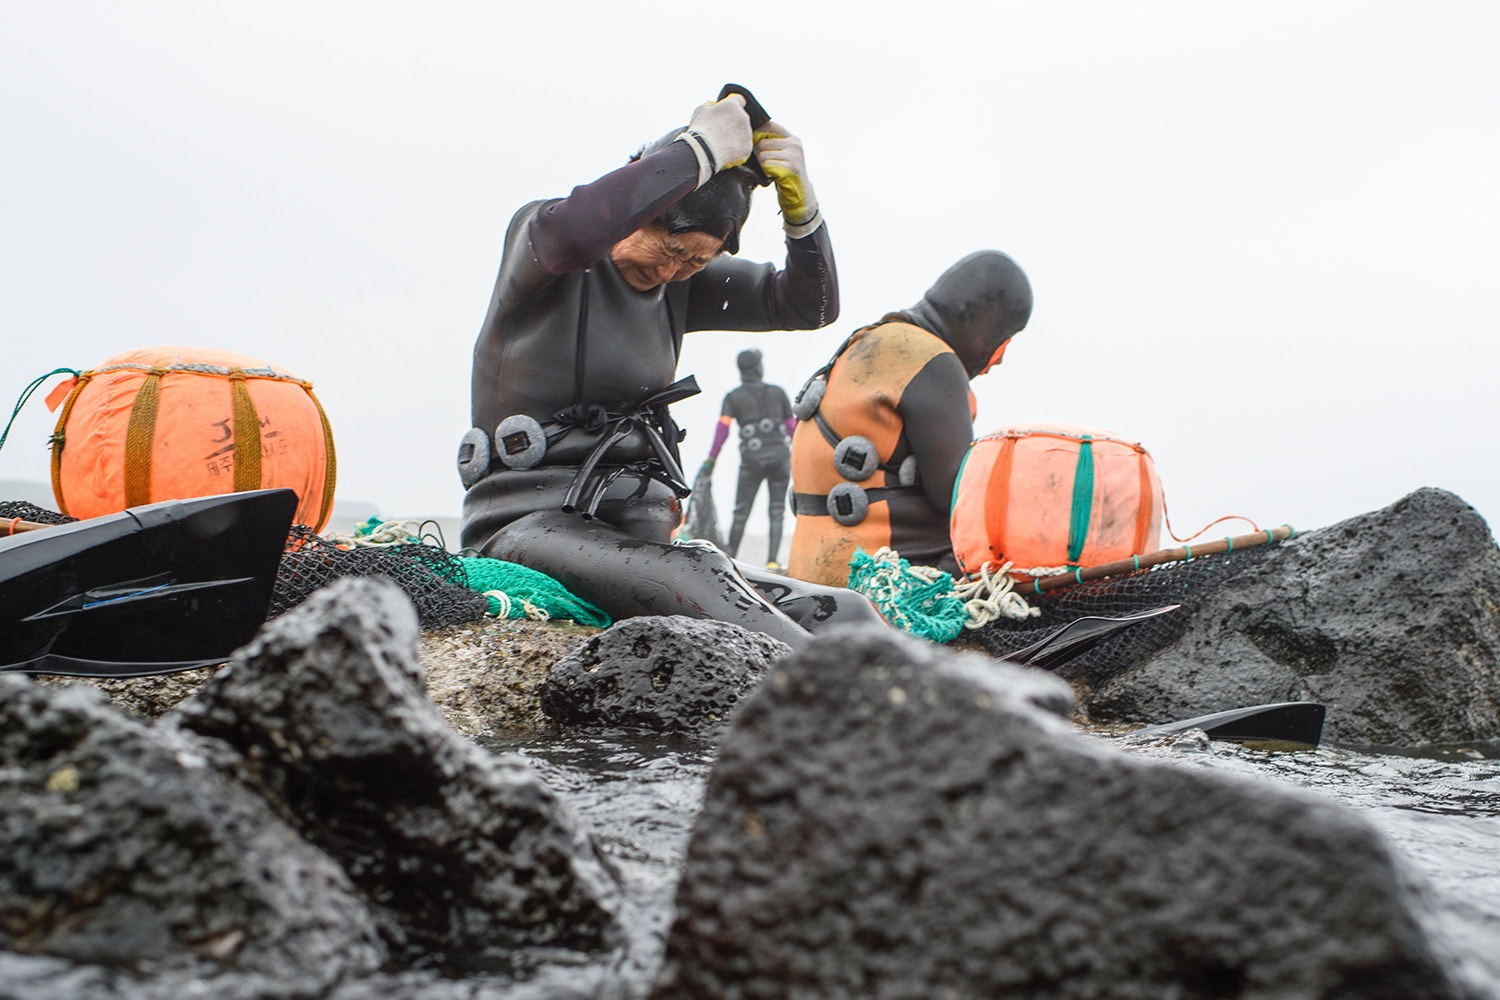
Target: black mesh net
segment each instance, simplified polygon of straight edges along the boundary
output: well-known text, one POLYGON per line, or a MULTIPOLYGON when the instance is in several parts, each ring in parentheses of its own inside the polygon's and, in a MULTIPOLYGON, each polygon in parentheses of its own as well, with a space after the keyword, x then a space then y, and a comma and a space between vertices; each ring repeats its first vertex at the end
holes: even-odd
MULTIPOLYGON (((1183 605, 1183 610, 1134 624, 1056 671, 1070 681, 1091 684, 1141 662, 1180 637, 1195 606, 1222 584, 1259 563, 1275 546, 1263 545, 1163 565, 1127 575, 1063 587, 1040 595, 1026 594, 1028 602, 1042 609, 1041 616, 1019 620, 1001 618, 977 630, 965 631, 959 643, 1000 655, 1034 643, 1077 618, 1088 616, 1118 617, 1173 604, 1183 605)), ((386 576, 405 591, 416 607, 421 627, 428 629, 481 620, 486 613, 487 598, 467 588, 463 563, 443 546, 419 542, 381 547, 342 547, 301 525, 294 525, 279 570, 268 617, 277 617, 306 600, 313 592, 345 576, 386 576)), ((0 518, 59 525, 74 519, 24 501, 0 501, 0 518)), ((706 487, 694 500, 707 500, 703 528, 713 524, 712 502, 706 487)))
MULTIPOLYGON (((293 524, 278 572, 268 618, 275 618, 303 602, 315 591, 343 577, 386 577, 402 589, 415 605, 421 628, 430 629, 480 620, 485 616, 488 599, 466 587, 466 572, 460 559, 441 546, 419 542, 379 547, 342 547, 316 534, 307 526, 293 524)), ((77 520, 28 502, 0 500, 0 520, 19 519, 52 526, 77 520)))
POLYGON ((10 521, 16 518, 35 523, 54 525, 71 522, 75 519, 26 501, 14 500, 0 500, 0 520, 10 521))
POLYGON ((403 589, 415 605, 421 626, 426 630, 483 619, 488 599, 464 586, 465 570, 459 558, 440 546, 420 542, 378 547, 340 547, 301 525, 294 525, 280 566, 268 617, 276 617, 301 603, 315 591, 342 577, 387 577, 403 589))
POLYGON ((960 642, 1000 656, 1039 641, 1073 620, 1088 616, 1120 617, 1174 604, 1183 606, 1180 611, 1145 620, 1111 636, 1094 649, 1059 667, 1055 673, 1068 680, 1090 686, 1120 671, 1140 663, 1179 638, 1197 605, 1226 582, 1260 563, 1276 546, 1262 545, 1170 563, 1124 575, 1062 587, 1040 595, 1026 594, 1027 602, 1041 609, 1041 616, 1019 620, 1003 618, 964 634, 960 642))
POLYGON ((720 548, 725 545, 718 524, 717 511, 712 492, 712 473, 700 468, 692 485, 692 492, 687 502, 686 518, 680 537, 707 541, 720 548))

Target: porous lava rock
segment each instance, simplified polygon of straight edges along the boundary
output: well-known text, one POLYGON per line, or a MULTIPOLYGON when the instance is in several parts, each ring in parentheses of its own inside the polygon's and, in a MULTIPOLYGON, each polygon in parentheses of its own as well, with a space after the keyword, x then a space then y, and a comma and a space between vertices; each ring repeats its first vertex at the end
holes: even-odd
POLYGON ((388 958, 375 927, 348 874, 240 782, 221 773, 211 744, 146 725, 109 705, 99 692, 83 687, 52 689, 13 675, 0 675, 0 995, 17 998, 185 997, 188 984, 218 979, 225 995, 315 995, 346 977, 370 973, 388 958))
POLYGON ((350 578, 331 585, 268 626, 195 696, 162 721, 225 744, 241 757, 262 796, 306 839, 338 862, 371 908, 382 934, 399 960, 443 963, 455 970, 503 967, 518 948, 549 948, 585 953, 610 950, 618 940, 616 872, 551 789, 518 756, 493 754, 453 731, 427 697, 416 653, 417 620, 406 596, 386 580, 350 578))
POLYGON ((1162 998, 1471 998, 1426 932, 1421 897, 1380 836, 1358 815, 1311 793, 1127 755, 1059 719, 1070 698, 1061 680, 874 630, 830 632, 782 660, 740 708, 722 742, 688 849, 664 964, 652 1000, 987 997, 1143 1000, 1162 998))
POLYGON ((541 691, 542 711, 559 723, 572 728, 599 727, 710 735, 723 728, 739 699, 756 686, 772 663, 790 651, 787 645, 762 633, 749 631, 734 624, 675 616, 629 618, 592 637, 554 665, 541 691))
POLYGON ((1296 537, 1221 575, 1218 582, 1183 594, 1179 638, 1136 665, 1108 676, 1081 677, 1086 713, 1099 722, 1157 722, 1271 702, 1309 700, 1327 705, 1324 740, 1345 744, 1411 746, 1500 739, 1500 552, 1485 520, 1459 496, 1429 487, 1410 494, 1390 506, 1296 537))

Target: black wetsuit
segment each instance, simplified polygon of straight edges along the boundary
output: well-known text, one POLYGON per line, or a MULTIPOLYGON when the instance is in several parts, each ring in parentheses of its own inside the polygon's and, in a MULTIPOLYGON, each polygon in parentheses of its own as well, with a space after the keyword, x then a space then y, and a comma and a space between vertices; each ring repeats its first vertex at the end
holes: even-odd
POLYGON ((767 384, 758 377, 746 376, 743 384, 726 395, 720 415, 732 419, 739 428, 740 444, 740 462, 733 515, 727 550, 731 556, 736 555, 747 525, 751 507, 762 483, 766 484, 769 521, 768 563, 776 561, 780 550, 784 512, 790 478, 790 451, 787 427, 792 417, 789 398, 780 386, 767 384))
POLYGON ((512 219, 491 304, 475 348, 472 381, 472 423, 489 435, 504 418, 519 414, 535 419, 547 434, 546 452, 532 468, 506 468, 497 457, 464 497, 462 545, 545 572, 618 618, 642 614, 680 614, 729 620, 795 643, 807 634, 786 616, 812 628, 828 620, 875 620, 871 605, 847 591, 789 587, 783 578, 740 571, 719 552, 670 545, 670 535, 680 521, 681 474, 675 463, 679 432, 666 411, 684 332, 701 329, 746 330, 810 329, 826 325, 837 313, 837 283, 826 225, 799 239, 788 239, 786 269, 720 256, 691 277, 642 292, 631 287, 608 257, 612 248, 695 188, 699 165, 685 142, 673 142, 559 199, 529 203, 512 219), (746 575, 776 602, 746 584, 746 575))

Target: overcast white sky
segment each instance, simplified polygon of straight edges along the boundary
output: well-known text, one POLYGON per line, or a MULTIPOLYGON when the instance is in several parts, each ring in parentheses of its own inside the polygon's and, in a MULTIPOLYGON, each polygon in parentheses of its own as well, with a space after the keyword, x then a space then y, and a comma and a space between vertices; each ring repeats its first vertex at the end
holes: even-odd
MULTIPOLYGON (((511 212, 600 175, 736 80, 806 142, 811 178, 832 229, 843 287, 843 317, 818 333, 690 334, 681 372, 696 372, 705 394, 676 407, 690 470, 705 456, 722 394, 738 382, 733 357, 746 345, 764 349, 768 379, 794 390, 850 329, 913 302, 952 260, 987 246, 1010 252, 1031 275, 1037 309, 1000 368, 975 381, 979 431, 1041 420, 1095 425, 1141 441, 1155 457, 1179 536, 1225 513, 1312 529, 1380 507, 1423 485, 1451 489, 1500 525, 1500 281, 1500 5, 1488 0, 970 2, 756 5, 275 3, 0 3, 0 328, 5 339, 0 421, 29 379, 58 366, 87 368, 120 351, 159 344, 207 345, 263 357, 314 381, 336 431, 340 499, 373 502, 384 516, 457 515, 462 496, 452 459, 468 420, 468 368, 511 212)), ((0 479, 47 480, 51 415, 36 397, 0 453, 0 479)), ((741 255, 780 259, 775 198, 762 191, 741 255)), ((715 479, 725 509, 735 463, 727 454, 715 479)))

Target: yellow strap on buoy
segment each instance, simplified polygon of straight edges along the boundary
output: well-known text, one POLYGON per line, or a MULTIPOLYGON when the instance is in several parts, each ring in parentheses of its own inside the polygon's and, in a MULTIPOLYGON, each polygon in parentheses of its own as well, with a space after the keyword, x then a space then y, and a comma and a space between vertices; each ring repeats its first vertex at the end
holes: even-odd
POLYGON ((234 492, 242 492, 260 489, 262 480, 261 457, 261 440, 258 416, 246 384, 246 374, 242 368, 230 368, 232 418, 233 426, 234 492))
POLYGON ((132 403, 126 434, 124 479, 125 485, 125 502, 127 507, 151 503, 152 454, 160 398, 161 380, 166 368, 152 367, 147 373, 132 403))

